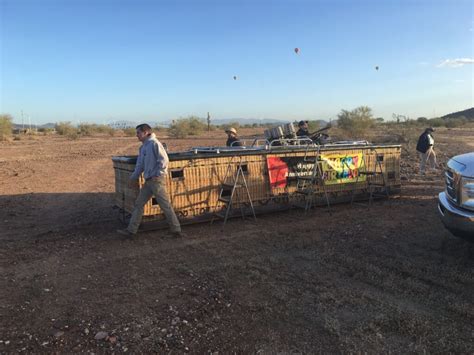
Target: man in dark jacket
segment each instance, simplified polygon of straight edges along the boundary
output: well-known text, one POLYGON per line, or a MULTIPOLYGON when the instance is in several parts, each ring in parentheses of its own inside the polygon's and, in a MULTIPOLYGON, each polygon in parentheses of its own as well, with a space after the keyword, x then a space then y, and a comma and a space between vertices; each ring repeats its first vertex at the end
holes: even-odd
POLYGON ((231 147, 242 146, 242 144, 237 136, 237 132, 235 128, 231 127, 225 131, 227 133, 228 137, 226 144, 226 146, 231 147))
POLYGON ((430 127, 425 129, 425 131, 420 136, 417 143, 416 149, 419 153, 420 157, 420 174, 424 175, 425 171, 426 163, 429 163, 431 169, 436 169, 437 162, 436 161, 436 155, 433 147, 434 145, 434 139, 432 134, 434 131, 434 129, 430 127))
POLYGON ((298 124, 299 129, 298 129, 297 133, 296 133, 298 137, 309 137, 310 134, 308 130, 308 121, 301 120, 298 124))

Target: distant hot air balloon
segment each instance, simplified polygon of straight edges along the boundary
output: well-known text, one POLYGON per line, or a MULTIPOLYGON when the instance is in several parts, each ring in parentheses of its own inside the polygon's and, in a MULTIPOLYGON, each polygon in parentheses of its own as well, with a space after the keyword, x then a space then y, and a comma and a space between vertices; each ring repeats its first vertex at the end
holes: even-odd
POLYGON ((295 48, 294 51, 297 55, 299 52, 299 48, 295 48))
POLYGON ((375 66, 375 70, 379 71, 377 70, 379 70, 379 66, 375 66))
POLYGON ((237 80, 237 76, 233 76, 233 79, 236 80, 237 80))

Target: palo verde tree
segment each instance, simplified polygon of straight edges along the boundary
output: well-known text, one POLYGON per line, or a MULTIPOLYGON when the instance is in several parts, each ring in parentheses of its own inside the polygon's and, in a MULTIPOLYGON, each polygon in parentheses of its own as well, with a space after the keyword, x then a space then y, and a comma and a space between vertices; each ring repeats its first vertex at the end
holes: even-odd
POLYGON ((207 129, 207 125, 202 118, 201 118, 195 116, 191 116, 187 118, 181 118, 173 121, 169 128, 169 136, 175 138, 185 138, 189 135, 197 135, 207 129))
POLYGON ((341 112, 338 116, 338 127, 343 130, 351 137, 361 137, 369 129, 374 126, 375 122, 372 112, 371 108, 367 106, 359 106, 351 111, 341 110, 341 112))

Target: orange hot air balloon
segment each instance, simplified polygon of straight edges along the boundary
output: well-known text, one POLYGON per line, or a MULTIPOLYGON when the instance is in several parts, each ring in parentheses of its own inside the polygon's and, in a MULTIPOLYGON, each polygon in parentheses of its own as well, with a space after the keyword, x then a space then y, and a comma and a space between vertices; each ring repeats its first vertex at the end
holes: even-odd
POLYGON ((298 50, 300 49, 296 47, 294 50, 295 53, 298 54, 300 50, 298 50))

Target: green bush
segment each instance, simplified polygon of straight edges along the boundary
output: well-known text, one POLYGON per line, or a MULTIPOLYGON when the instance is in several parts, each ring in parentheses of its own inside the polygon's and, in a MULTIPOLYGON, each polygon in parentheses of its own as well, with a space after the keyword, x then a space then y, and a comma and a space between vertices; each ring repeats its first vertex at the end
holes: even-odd
POLYGON ((453 128, 460 127, 466 124, 467 123, 467 119, 463 116, 459 116, 461 117, 454 118, 450 118, 445 121, 445 126, 448 128, 453 128))
POLYGON ((308 121, 308 130, 309 132, 313 132, 319 129, 320 127, 319 122, 315 121, 308 121))
POLYGON ((440 127, 445 126, 445 121, 441 118, 431 118, 433 119, 429 119, 427 123, 431 126, 434 127, 440 127))
POLYGON ((12 133, 12 119, 11 115, 7 114, 0 114, 0 139, 1 141, 9 139, 12 133))
POLYGON ((172 122, 168 131, 170 137, 177 138, 185 138, 189 135, 196 135, 202 132, 207 129, 207 125, 204 120, 194 116, 180 119, 172 122))
POLYGON ((356 137, 360 138, 367 133, 368 129, 372 128, 375 123, 372 112, 371 108, 365 106, 361 106, 356 108, 351 111, 343 110, 341 112, 338 116, 338 127, 344 131, 348 136, 353 138, 356 137))
POLYGON ((224 130, 226 130, 232 127, 236 129, 237 131, 240 127, 240 123, 236 121, 232 121, 234 122, 229 122, 231 123, 221 125, 221 128, 224 130))
POLYGON ((67 132, 69 133, 65 134, 66 137, 71 140, 75 140, 79 138, 79 135, 76 129, 75 131, 67 132))
POLYGON ((107 125, 103 125, 93 124, 83 123, 78 126, 78 130, 80 135, 89 136, 96 134, 108 134, 113 136, 114 134, 114 129, 111 127, 107 125))
POLYGON ((58 134, 61 135, 67 136, 75 134, 77 135, 78 131, 78 129, 74 127, 71 123, 72 122, 60 122, 55 125, 55 129, 58 134))
POLYGON ((134 128, 126 128, 122 130, 124 131, 122 132, 126 135, 125 136, 131 137, 136 136, 136 129, 134 128))
POLYGON ((42 133, 46 135, 51 134, 55 131, 54 130, 53 128, 40 128, 39 127, 38 132, 42 133))

